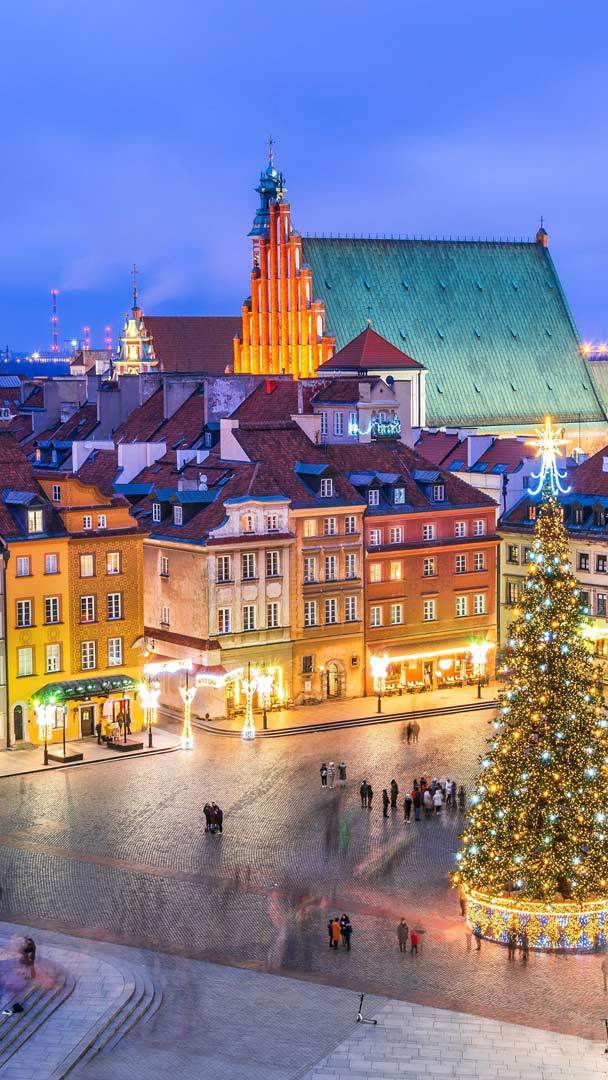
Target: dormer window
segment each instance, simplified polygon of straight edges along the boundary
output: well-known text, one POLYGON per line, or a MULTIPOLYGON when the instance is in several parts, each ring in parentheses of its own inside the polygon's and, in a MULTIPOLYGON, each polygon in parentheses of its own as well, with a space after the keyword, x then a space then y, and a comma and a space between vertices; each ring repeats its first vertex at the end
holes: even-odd
POLYGON ((43 532, 43 509, 30 509, 27 513, 27 521, 28 533, 32 534, 43 532))
POLYGON ((581 507, 574 507, 572 513, 572 520, 573 524, 579 525, 583 523, 583 511, 581 507))
POLYGON ((405 487, 394 487, 394 504, 405 504, 405 487))
POLYGON ((320 496, 323 498, 329 498, 333 497, 334 493, 334 483, 333 478, 322 478, 320 484, 320 496))
POLYGON ((327 436, 328 432, 328 417, 326 411, 320 411, 320 432, 321 436, 327 436))
POLYGON ((179 526, 183 525, 183 510, 181 505, 177 504, 173 508, 173 521, 174 525, 179 526))
POLYGON ((3 406, 0 409, 0 419, 5 420, 10 420, 12 415, 9 408, 3 406))
POLYGON ((438 501, 440 502, 445 500, 445 485, 442 483, 438 483, 433 485, 433 501, 438 501))
POLYGON ((251 533, 255 531, 255 521, 253 513, 247 513, 243 515, 242 522, 242 528, 244 533, 251 533))
POLYGON ((337 410, 334 414, 333 421, 334 435, 339 437, 344 435, 344 414, 337 410))
POLYGON ((152 521, 155 523, 160 523, 161 519, 161 504, 158 502, 153 502, 152 507, 152 521))
POLYGON ((52 484, 52 497, 53 501, 57 502, 61 502, 61 486, 58 484, 52 484))
POLYGON ((378 488, 370 488, 368 491, 368 506, 378 506, 380 501, 380 492, 378 488))
POLYGON ((535 504, 529 504, 527 508, 527 517, 529 521, 535 521, 537 517, 537 509, 535 504))

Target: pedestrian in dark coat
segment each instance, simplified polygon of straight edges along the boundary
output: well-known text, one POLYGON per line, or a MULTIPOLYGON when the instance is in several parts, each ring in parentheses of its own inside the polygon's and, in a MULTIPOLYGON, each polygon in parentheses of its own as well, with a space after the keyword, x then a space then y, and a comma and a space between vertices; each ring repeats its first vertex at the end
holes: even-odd
POLYGON ((374 793, 370 784, 367 784, 367 806, 370 810, 372 806, 372 801, 374 793))
POLYGON ((214 804, 215 810, 216 818, 216 822, 219 832, 222 833, 223 831, 223 810, 214 804))
POLYGON ((352 933, 352 924, 347 914, 343 914, 340 919, 340 924, 343 946, 350 952, 350 940, 352 933))
POLYGON ((420 815, 422 800, 420 789, 417 787, 415 787, 412 792, 412 798, 414 809, 414 821, 420 821, 420 815))
POLYGON ((339 786, 344 786, 346 782, 347 767, 345 762, 341 762, 338 767, 338 780, 339 786))
POLYGON ((386 819, 388 816, 389 798, 388 794, 387 789, 383 789, 382 793, 383 811, 383 815, 386 819))
POLYGON ((30 979, 35 978, 36 974, 35 968, 36 948, 34 940, 29 936, 25 938, 21 951, 21 956, 22 964, 25 970, 26 977, 30 979))
POLYGON ((458 792, 458 806, 460 811, 464 810, 466 805, 466 797, 465 790, 463 786, 461 786, 458 792))
POLYGON ((204 815, 206 824, 205 831, 209 831, 211 822, 211 808, 209 803, 206 803, 203 808, 204 815))
POLYGON ((412 725, 412 735, 414 743, 418 743, 420 730, 420 726, 418 722, 414 721, 412 725))
POLYGON ((320 766, 321 785, 325 787, 327 786, 327 782, 328 768, 326 763, 322 763, 321 768, 320 766))
POLYGON ((406 729, 406 739, 408 744, 412 743, 411 742, 412 736, 412 723, 408 722, 406 729))
POLYGON ((412 796, 408 793, 407 793, 404 800, 404 815, 405 821, 409 822, 410 818, 411 811, 412 805, 412 796))
POLYGON ((360 790, 361 804, 362 808, 366 808, 368 804, 368 783, 364 779, 360 786, 360 790))
POLYGON ((392 778, 390 786, 390 795, 391 809, 397 809, 397 801, 399 790, 396 780, 392 778))
POLYGON ((333 918, 330 918, 327 924, 327 927, 329 939, 329 947, 332 948, 333 938, 333 918))
POLYGON ((97 737, 97 741, 98 745, 101 745, 102 740, 101 736, 102 732, 102 726, 101 721, 97 721, 95 728, 96 733, 97 737))
POLYGON ((403 917, 397 927, 397 934, 400 952, 404 954, 407 950, 407 944, 409 933, 409 928, 404 918, 403 917))

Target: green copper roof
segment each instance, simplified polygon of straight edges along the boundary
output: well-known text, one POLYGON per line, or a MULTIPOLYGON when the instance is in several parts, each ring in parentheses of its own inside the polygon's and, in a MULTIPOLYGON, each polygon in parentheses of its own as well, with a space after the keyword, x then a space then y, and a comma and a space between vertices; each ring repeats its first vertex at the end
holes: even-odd
POLYGON ((547 413, 559 421, 605 419, 579 347, 578 334, 548 250, 537 242, 504 242, 380 239, 306 238, 302 238, 304 261, 313 268, 313 293, 326 304, 327 332, 334 335, 339 349, 363 330, 369 316, 376 331, 427 367, 427 424, 432 425, 479 425, 536 422, 547 413))

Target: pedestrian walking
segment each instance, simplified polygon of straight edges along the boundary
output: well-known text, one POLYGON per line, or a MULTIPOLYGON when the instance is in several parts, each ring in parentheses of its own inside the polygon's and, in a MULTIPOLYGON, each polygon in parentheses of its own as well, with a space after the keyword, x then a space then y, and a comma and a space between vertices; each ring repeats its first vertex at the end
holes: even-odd
POLYGON ((223 811, 220 807, 215 804, 212 804, 212 808, 215 808, 215 815, 217 828, 220 833, 224 832, 223 831, 223 811))
POLYGON ((451 806, 452 794, 452 783, 450 778, 446 778, 444 793, 446 809, 451 806))
POLYGON ((334 949, 338 949, 339 942, 341 938, 341 931, 340 922, 338 917, 334 917, 331 924, 332 928, 331 933, 332 934, 331 943, 334 949))
POLYGON ((320 768, 321 782, 321 787, 326 787, 327 785, 328 768, 326 763, 322 763, 320 768))
POLYGON ((419 934, 413 929, 410 935, 410 955, 418 955, 419 938, 419 934))
POLYGON ((399 790, 396 780, 393 778, 390 785, 390 801, 391 809, 396 809, 399 790))
POLYGON ((36 946, 34 940, 29 936, 24 938, 24 942, 21 951, 21 960, 24 972, 26 978, 31 979, 36 977, 35 963, 36 953, 36 946))
POLYGON ((412 798, 414 810, 414 821, 420 821, 422 801, 421 794, 419 789, 416 785, 412 792, 412 798))
POLYGON ((458 804, 459 810, 464 811, 466 806, 466 795, 464 787, 462 784, 458 792, 458 804))
POLYGON ((473 931, 473 935, 476 941, 476 951, 481 951, 481 931, 479 927, 476 927, 473 931))
POLYGON ((508 959, 511 960, 515 959, 516 948, 517 942, 517 935, 515 930, 511 930, 508 934, 507 942, 508 948, 508 959))
POLYGON ((451 808, 454 812, 457 808, 457 786, 455 780, 451 780, 450 793, 451 796, 450 803, 451 808))
POLYGON ((329 918, 327 925, 327 928, 329 940, 329 947, 332 948, 333 936, 333 918, 329 918))
POLYGON ((388 816, 389 798, 388 794, 387 789, 383 789, 382 793, 383 813, 383 817, 387 818, 388 816))
POLYGON ((370 810, 372 807, 372 802, 374 793, 372 788, 369 783, 367 786, 367 806, 370 810))
POLYGON ((409 929, 405 919, 403 917, 397 927, 397 935, 400 953, 405 953, 407 950, 407 944, 409 933, 409 929))
POLYGON ((417 744, 419 739, 420 727, 419 723, 415 720, 412 724, 412 734, 413 742, 417 744))
POLYGON ((438 787, 435 792, 432 798, 433 804, 435 810, 435 814, 440 814, 442 810, 443 802, 443 796, 442 792, 441 787, 438 787))
POLYGON ((95 730, 97 738, 98 745, 101 745, 102 739, 101 737, 102 733, 102 726, 101 721, 97 721, 95 726, 95 730))
POLYGON ((350 941, 352 933, 352 924, 347 914, 343 914, 340 919, 341 934, 343 947, 350 951, 350 941))
POLYGON ((406 793, 404 801, 404 817, 406 822, 409 822, 411 813, 412 805, 412 796, 408 793, 406 793))
POLYGON ((524 929, 520 936, 520 958, 523 963, 527 963, 529 959, 529 938, 526 930, 524 929))
POLYGON ((466 917, 467 906, 466 897, 463 891, 461 889, 459 892, 459 899, 461 914, 464 917, 466 917))
POLYGON ((433 806, 433 799, 429 789, 425 788, 423 796, 423 803, 425 815, 427 819, 431 817, 433 806))
POLYGON ((210 827, 211 821, 210 814, 211 808, 208 802, 204 805, 203 810, 206 824, 205 827, 205 831, 208 832, 210 831, 210 827))
POLYGON ((347 773, 347 767, 345 762, 341 762, 338 767, 338 783, 341 787, 345 786, 347 773))
POLYGON ((360 790, 361 804, 362 808, 366 808, 368 804, 368 784, 366 780, 363 780, 360 786, 360 790))
POLYGON ((408 744, 410 744, 412 739, 412 725, 411 721, 407 723, 406 732, 406 740, 408 744))
POLYGON ((336 768, 334 763, 330 761, 328 769, 328 775, 329 787, 333 789, 336 775, 336 768))

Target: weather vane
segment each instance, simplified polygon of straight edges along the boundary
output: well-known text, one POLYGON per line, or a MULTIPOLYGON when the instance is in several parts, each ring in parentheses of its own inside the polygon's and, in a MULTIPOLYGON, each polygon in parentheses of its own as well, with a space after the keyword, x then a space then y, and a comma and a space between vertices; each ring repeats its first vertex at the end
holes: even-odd
POLYGON ((560 455, 559 447, 566 444, 567 440, 562 438, 563 431, 554 427, 550 417, 546 416, 543 428, 536 431, 536 439, 527 445, 534 445, 537 449, 537 456, 541 458, 541 465, 539 474, 531 473, 531 479, 537 481, 536 487, 527 489, 532 496, 537 496, 548 482, 551 492, 555 497, 560 494, 567 495, 572 488, 563 484, 566 479, 566 471, 561 472, 558 466, 557 460, 560 455))

